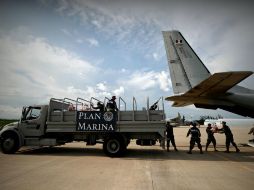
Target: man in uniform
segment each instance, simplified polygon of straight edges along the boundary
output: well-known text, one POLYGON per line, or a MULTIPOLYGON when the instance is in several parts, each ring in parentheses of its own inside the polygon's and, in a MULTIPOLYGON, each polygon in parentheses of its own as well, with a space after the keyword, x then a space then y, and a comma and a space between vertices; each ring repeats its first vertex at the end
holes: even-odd
POLYGON ((236 151, 236 152, 240 152, 240 151, 237 146, 235 142, 234 141, 233 135, 229 127, 230 126, 227 126, 225 121, 222 121, 222 128, 220 129, 219 130, 220 133, 224 133, 226 138, 226 151, 224 152, 229 153, 229 149, 230 143, 235 147, 236 151))
POLYGON ((252 127, 249 132, 248 134, 253 134, 254 136, 254 127, 252 127))
POLYGON ((107 107, 107 111, 118 111, 117 105, 115 101, 116 97, 117 96, 112 96, 111 100, 109 100, 106 107, 107 107))
MULTIPOLYGON (((253 136, 254 137, 254 127, 252 127, 249 132, 248 134, 252 134, 253 136)), ((249 142, 254 142, 254 138, 253 139, 250 139, 249 142)))
POLYGON ((100 102, 98 100, 97 105, 97 107, 94 107, 93 104, 91 104, 92 108, 100 111, 101 112, 103 112, 105 110, 104 105, 100 102))
POLYGON ((175 151, 178 151, 176 147, 175 142, 173 130, 173 126, 169 123, 171 122, 167 122, 166 124, 166 128, 167 142, 167 152, 169 152, 170 142, 171 140, 171 144, 173 145, 175 151))
POLYGON ((192 126, 189 130, 186 137, 188 137, 191 133, 190 147, 188 152, 186 153, 191 154, 192 154, 192 150, 194 147, 195 143, 199 144, 198 145, 199 150, 200 148, 200 154, 203 154, 202 147, 202 145, 200 143, 200 139, 201 135, 200 130, 196 127, 196 123, 192 122, 191 124, 192 126))
POLYGON ((211 142, 212 142, 214 147, 214 151, 217 151, 216 146, 216 140, 214 136, 214 130, 213 130, 211 125, 209 122, 207 129, 206 127, 207 137, 206 149, 205 149, 207 152, 207 149, 211 142))

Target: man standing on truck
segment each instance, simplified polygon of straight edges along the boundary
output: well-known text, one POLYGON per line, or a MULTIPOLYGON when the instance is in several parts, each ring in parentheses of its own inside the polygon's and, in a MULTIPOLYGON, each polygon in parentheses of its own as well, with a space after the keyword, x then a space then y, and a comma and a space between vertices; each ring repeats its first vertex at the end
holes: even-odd
POLYGON ((117 105, 115 101, 116 100, 116 96, 112 96, 111 100, 109 100, 106 106, 108 112, 109 111, 118 111, 117 105))
POLYGON ((178 151, 176 147, 175 142, 173 130, 173 126, 169 123, 171 122, 167 122, 166 125, 167 142, 167 152, 169 152, 170 142, 171 140, 171 144, 173 145, 175 151, 178 151))
POLYGON ((97 105, 97 107, 94 107, 93 104, 91 104, 92 108, 100 111, 101 112, 105 111, 104 110, 104 105, 100 102, 98 100, 97 105))
POLYGON ((192 150, 194 147, 195 143, 199 144, 198 145, 199 150, 200 148, 200 154, 203 154, 201 142, 200 144, 201 139, 200 141, 201 134, 200 131, 196 126, 196 123, 194 122, 191 123, 192 127, 189 130, 186 137, 188 137, 191 133, 190 147, 188 152, 186 153, 191 154, 192 154, 192 150))

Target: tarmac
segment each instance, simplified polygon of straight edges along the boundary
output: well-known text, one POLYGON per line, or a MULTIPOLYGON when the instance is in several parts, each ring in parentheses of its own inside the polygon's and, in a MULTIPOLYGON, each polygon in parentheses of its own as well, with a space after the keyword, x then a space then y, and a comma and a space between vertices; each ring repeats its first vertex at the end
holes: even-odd
MULTIPOLYGON (((234 147, 230 146, 231 153, 224 153, 225 147, 225 138, 224 134, 216 134, 218 148, 219 152, 213 152, 212 144, 204 154, 199 154, 199 150, 196 146, 191 155, 187 154, 189 143, 189 138, 186 138, 188 127, 179 127, 174 129, 176 142, 179 152, 174 152, 171 146, 170 152, 166 152, 157 144, 154 146, 141 146, 135 145, 135 141, 132 141, 125 156, 120 158, 111 158, 106 156, 103 152, 101 143, 95 146, 87 146, 83 143, 75 142, 62 146, 51 148, 23 148, 17 153, 12 155, 8 155, 0 153, 0 189, 39 190, 45 190, 96 189, 129 189, 152 190, 156 189, 199 190, 213 190, 217 189, 230 190, 245 190, 254 188, 254 148, 245 145, 251 136, 247 134, 249 129, 247 128, 230 128, 234 134, 235 141, 239 146, 241 153, 236 153, 234 147)), ((201 141, 203 146, 206 144, 206 137, 205 128, 200 128, 203 137, 201 141)))

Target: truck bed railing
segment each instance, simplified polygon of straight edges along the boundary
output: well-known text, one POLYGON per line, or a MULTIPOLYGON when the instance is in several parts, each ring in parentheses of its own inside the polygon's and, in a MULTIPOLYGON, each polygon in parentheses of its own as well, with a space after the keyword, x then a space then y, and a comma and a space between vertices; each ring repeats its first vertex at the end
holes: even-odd
POLYGON ((84 103, 88 103, 88 108, 91 109, 91 101, 78 97, 76 103, 76 110, 78 111, 79 110, 78 107, 78 102, 81 102, 81 107, 82 105, 81 110, 85 110, 87 108, 83 107, 87 104, 84 103))
MULTIPOLYGON (((51 122, 52 116, 54 121, 71 121, 72 119, 74 122, 77 115, 77 111, 94 111, 91 107, 91 105, 92 101, 103 102, 98 99, 94 97, 90 97, 90 101, 79 97, 75 100, 70 98, 59 99, 53 98, 50 99, 50 102, 48 114, 49 122, 50 120, 51 122), (85 103, 88 104, 89 109, 83 109, 83 106, 85 103), (75 105, 74 109, 69 109, 71 104, 72 105, 74 104, 75 105), (82 106, 80 110, 79 108, 80 104, 82 106)), ((163 97, 161 97, 156 101, 157 107, 155 110, 150 110, 149 98, 147 98, 147 103, 146 108, 141 109, 143 110, 138 110, 137 102, 135 97, 133 97, 132 102, 132 109, 130 110, 125 110, 127 109, 127 105, 124 99, 120 97, 119 96, 118 106, 119 110, 118 111, 118 121, 149 121, 160 121, 165 120, 164 106, 163 97), (124 105, 124 110, 120 110, 122 109, 122 105, 124 105), (161 105, 163 106, 158 106, 161 105), (161 107, 162 109, 159 108, 161 107)), ((106 103, 110 100, 109 98, 105 97, 103 103, 105 108, 106 103)))
POLYGON ((118 108, 119 106, 119 111, 121 111, 121 102, 125 103, 124 104, 124 111, 126 111, 126 103, 120 96, 119 99, 119 103, 118 108))
POLYGON ((91 97, 90 102, 91 104, 93 100, 97 100, 96 101, 104 104, 105 106, 104 102, 103 102, 100 100, 94 97, 91 97))
POLYGON ((104 97, 104 102, 103 102, 106 107, 108 101, 109 101, 111 100, 107 97, 104 97))

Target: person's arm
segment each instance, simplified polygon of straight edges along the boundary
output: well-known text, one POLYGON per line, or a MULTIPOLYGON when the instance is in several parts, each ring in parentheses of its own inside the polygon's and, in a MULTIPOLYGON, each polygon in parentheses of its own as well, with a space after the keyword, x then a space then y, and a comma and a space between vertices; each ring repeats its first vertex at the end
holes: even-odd
POLYGON ((118 111, 119 109, 118 110, 116 102, 114 102, 115 110, 118 111))
POLYGON ((186 135, 187 138, 190 134, 190 128, 187 133, 187 137, 186 135))
POLYGON ((252 128, 251 128, 248 134, 254 133, 254 127, 252 128))
POLYGON ((208 134, 210 129, 206 128, 206 133, 208 134))
POLYGON ((93 103, 91 103, 91 107, 94 109, 96 109, 96 107, 94 107, 93 103))

